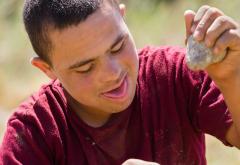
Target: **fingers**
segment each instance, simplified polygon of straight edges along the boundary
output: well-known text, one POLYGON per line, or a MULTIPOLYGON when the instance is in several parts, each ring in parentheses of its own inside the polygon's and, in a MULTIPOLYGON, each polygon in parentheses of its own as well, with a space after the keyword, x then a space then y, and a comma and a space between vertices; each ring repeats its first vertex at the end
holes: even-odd
POLYGON ((191 35, 192 31, 191 33, 191 28, 193 24, 193 21, 195 16, 195 12, 191 10, 187 10, 186 12, 185 10, 184 16, 185 20, 186 34, 186 38, 187 38, 191 35))
POLYGON ((231 18, 225 15, 224 14, 223 12, 216 8, 208 6, 202 6, 197 12, 194 17, 195 18, 192 18, 193 14, 192 15, 187 13, 185 16, 186 30, 187 36, 192 33, 195 40, 200 41, 204 41, 206 45, 210 48, 213 48, 215 54, 222 52, 226 49, 232 44, 235 37, 232 34, 231 30, 236 29, 237 29, 239 25, 231 18), (188 30, 191 29, 191 31, 188 30))
MULTIPOLYGON (((218 54, 223 53, 226 49, 232 47, 230 48, 237 48, 240 43, 240 33, 239 29, 232 29, 227 31, 226 31, 219 37, 214 46, 213 49, 214 54, 218 54)), ((232 51, 236 51, 233 49, 232 49, 232 51)))
POLYGON ((204 14, 202 16, 201 14, 201 13, 199 14, 203 17, 201 17, 200 21, 199 19, 195 19, 198 21, 196 22, 193 23, 196 24, 197 24, 193 37, 197 40, 199 41, 203 40, 208 29, 215 20, 218 17, 224 14, 219 10, 218 9, 209 7, 210 8, 205 8, 204 14))
POLYGON ((235 29, 237 26, 237 25, 230 17, 226 16, 219 16, 212 24, 207 30, 206 34, 205 41, 206 46, 211 47, 213 47, 215 45, 215 41, 226 31, 231 29, 235 29))
POLYGON ((184 15, 185 23, 186 31, 186 35, 185 44, 186 44, 188 37, 192 34, 191 29, 195 15, 195 12, 191 11, 193 10, 188 10, 186 11, 185 11, 184 15))
POLYGON ((192 34, 194 32, 198 24, 206 12, 210 7, 206 5, 205 5, 201 7, 200 7, 195 16, 194 19, 191 30, 192 34))

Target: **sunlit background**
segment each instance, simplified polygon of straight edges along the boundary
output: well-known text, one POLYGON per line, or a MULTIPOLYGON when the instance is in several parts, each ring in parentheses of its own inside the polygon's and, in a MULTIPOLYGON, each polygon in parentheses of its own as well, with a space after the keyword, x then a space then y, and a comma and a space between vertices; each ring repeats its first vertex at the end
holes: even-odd
MULTIPOLYGON (((0 142, 2 139, 4 130, 6 127, 6 120, 16 107, 33 92, 37 90, 42 84, 49 81, 41 72, 31 66, 29 60, 34 55, 23 26, 21 13, 22 13, 23 0, 0 0, 0 142)), ((127 10, 126 21, 135 39, 138 49, 146 45, 177 45, 184 46, 185 30, 183 16, 184 11, 188 9, 197 10, 201 5, 206 4, 220 8, 222 10, 228 15, 240 22, 240 0, 159 0, 125 0, 127 10)), ((234 148, 225 147, 213 137, 207 136, 207 156, 208 164, 213 165, 236 165, 240 164, 240 151, 234 148)))

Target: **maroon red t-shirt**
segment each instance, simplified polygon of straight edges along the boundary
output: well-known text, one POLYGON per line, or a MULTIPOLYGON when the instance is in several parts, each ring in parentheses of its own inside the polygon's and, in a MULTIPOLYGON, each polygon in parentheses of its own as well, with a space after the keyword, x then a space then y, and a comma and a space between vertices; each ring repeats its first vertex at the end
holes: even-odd
POLYGON ((231 124, 232 120, 220 92, 208 76, 203 72, 192 72, 186 67, 185 60, 185 50, 177 47, 147 47, 139 52, 140 60, 139 62, 140 66, 136 93, 133 102, 125 111, 113 115, 105 125, 99 128, 93 128, 85 124, 71 109, 68 105, 61 84, 56 80, 47 85, 43 86, 39 91, 19 106, 8 122, 7 128, 0 151, 0 163, 7 164, 43 165, 56 164, 61 165, 65 164, 76 165, 118 165, 130 158, 135 158, 150 161, 158 162, 162 165, 174 165, 178 164, 197 165, 206 165, 205 152, 205 142, 204 133, 210 134, 216 137, 226 144, 225 135, 227 130, 231 124))

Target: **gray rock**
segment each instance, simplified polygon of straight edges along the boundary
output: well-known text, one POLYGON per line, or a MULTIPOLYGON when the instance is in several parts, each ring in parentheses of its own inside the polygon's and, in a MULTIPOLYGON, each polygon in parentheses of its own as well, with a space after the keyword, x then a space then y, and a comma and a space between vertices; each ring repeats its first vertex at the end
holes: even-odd
POLYGON ((205 69, 208 65, 219 62, 223 60, 226 54, 226 52, 225 52, 222 54, 217 55, 213 55, 212 50, 206 46, 203 42, 199 42, 195 41, 192 35, 188 38, 187 45, 187 49, 186 60, 188 67, 192 70, 201 70, 205 69))

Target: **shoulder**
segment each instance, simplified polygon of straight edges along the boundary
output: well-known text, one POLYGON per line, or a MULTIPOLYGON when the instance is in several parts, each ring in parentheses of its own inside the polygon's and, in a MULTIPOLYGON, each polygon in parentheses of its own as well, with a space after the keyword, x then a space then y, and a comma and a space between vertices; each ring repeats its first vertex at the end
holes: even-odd
POLYGON ((149 74, 156 72, 160 74, 165 74, 171 72, 177 72, 179 71, 188 69, 185 65, 185 52, 186 52, 185 48, 183 48, 175 46, 161 46, 155 47, 151 46, 147 46, 139 51, 139 69, 140 73, 144 71, 145 72, 146 70, 150 72, 149 74))
POLYGON ((166 57, 173 58, 174 56, 178 56, 182 58, 185 56, 186 49, 182 47, 176 46, 146 46, 138 51, 139 56, 140 60, 147 57, 156 57, 156 56, 160 58, 161 57, 166 57))
POLYGON ((185 59, 185 52, 186 52, 185 48, 183 48, 175 46, 161 46, 155 47, 151 46, 147 46, 139 51, 139 72, 140 76, 146 74, 146 75, 150 75, 154 74, 156 76, 160 75, 165 76, 170 76, 179 72, 181 72, 187 70, 185 59))
POLYGON ((181 47, 175 46, 161 46, 155 47, 151 46, 147 46, 140 50, 139 51, 139 75, 138 79, 140 84, 145 85, 149 84, 154 87, 156 86, 163 87, 165 86, 166 88, 170 86, 172 87, 176 87, 177 89, 181 89, 187 92, 191 91, 196 86, 200 85, 204 80, 204 79, 208 77, 206 73, 203 71, 196 72, 192 71, 187 67, 186 62, 185 56, 186 52, 186 49, 181 47))
POLYGON ((27 115, 33 114, 34 110, 36 112, 42 110, 49 110, 51 109, 51 105, 55 103, 52 101, 55 100, 55 102, 64 102, 64 100, 63 96, 60 96, 63 94, 61 90, 61 85, 56 79, 55 81, 51 81, 50 83, 42 85, 40 89, 36 92, 34 93, 28 98, 24 101, 16 108, 15 112, 12 117, 13 118, 17 116, 19 117, 21 116, 23 117, 27 115))
POLYGON ((24 129, 34 131, 43 136, 51 136, 51 134, 55 134, 56 135, 60 133, 54 132, 58 130, 59 124, 56 120, 67 120, 65 119, 64 108, 66 107, 65 102, 60 89, 61 89, 61 85, 56 81, 53 81, 48 84, 44 85, 40 88, 38 92, 37 92, 32 95, 18 107, 16 109, 13 114, 8 121, 8 127, 12 127, 14 128, 21 127, 21 129, 24 129))
POLYGON ((60 98, 61 93, 59 84, 55 81, 54 81, 46 85, 43 85, 39 91, 34 94, 21 104, 15 111, 8 121, 7 126, 2 143, 0 149, 0 153, 3 152, 0 156, 4 157, 5 161, 9 161, 9 162, 17 160, 20 162, 35 162, 37 159, 39 164, 45 164, 51 160, 52 160, 52 153, 56 153, 56 149, 59 152, 62 147, 62 137, 66 131, 64 121, 64 114, 62 106, 63 102, 60 98), (33 156, 29 158, 29 153, 32 153, 33 156))

